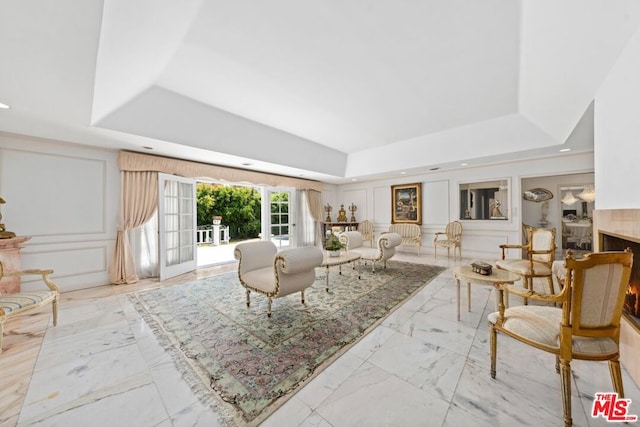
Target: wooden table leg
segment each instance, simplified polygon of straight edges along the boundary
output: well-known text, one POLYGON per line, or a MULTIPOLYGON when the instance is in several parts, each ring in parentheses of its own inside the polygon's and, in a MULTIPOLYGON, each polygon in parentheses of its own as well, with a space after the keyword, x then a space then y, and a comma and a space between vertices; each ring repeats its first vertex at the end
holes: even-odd
POLYGON ((329 266, 327 266, 326 269, 326 276, 325 274, 326 282, 326 292, 329 292, 329 266))
POLYGON ((457 319, 459 322, 460 318, 460 279, 458 278, 456 278, 456 286, 457 290, 456 294, 457 308, 457 319))

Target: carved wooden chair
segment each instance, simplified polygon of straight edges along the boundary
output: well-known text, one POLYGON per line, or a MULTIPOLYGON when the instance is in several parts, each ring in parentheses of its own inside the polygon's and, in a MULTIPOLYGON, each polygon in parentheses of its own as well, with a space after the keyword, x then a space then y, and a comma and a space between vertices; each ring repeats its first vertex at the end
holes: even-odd
POLYGON ((556 295, 541 294, 511 285, 499 285, 499 311, 489 315, 491 359, 491 377, 496 378, 497 332, 501 333, 533 347, 556 355, 556 370, 560 373, 565 426, 572 426, 571 406, 571 369, 570 364, 573 359, 592 361, 608 361, 613 388, 620 398, 624 397, 621 371, 619 361, 619 341, 621 315, 634 255, 628 250, 624 252, 603 252, 589 254, 576 261, 569 252, 565 261, 565 284, 556 295), (536 301, 561 305, 562 307, 534 305, 517 306, 505 309, 504 292, 518 295, 536 301))
POLYGON ((374 248, 374 226, 372 222, 368 220, 363 220, 358 227, 358 231, 361 233, 363 241, 368 241, 371 247, 374 248))
POLYGON ((462 259, 461 250, 462 224, 458 221, 454 221, 447 224, 444 232, 436 232, 434 239, 434 259, 437 258, 437 247, 443 247, 447 248, 447 253, 449 258, 451 248, 453 248, 454 256, 454 261, 456 257, 455 253, 456 247, 459 253, 460 259, 462 259))
MULTIPOLYGON (((550 295, 554 293, 554 288, 552 276, 552 263, 555 257, 555 238, 556 232, 555 228, 534 228, 532 227, 528 229, 528 236, 527 243, 523 245, 500 245, 502 252, 502 259, 495 262, 497 267, 514 273, 520 275, 523 279, 523 286, 533 291, 533 282, 534 278, 543 278, 547 280, 550 295), (505 259, 506 253, 508 249, 517 249, 524 250, 524 259, 505 259)), ((528 302, 525 297, 525 304, 528 302)))
POLYGON ((254 291, 265 295, 268 299, 267 317, 271 317, 272 299, 282 297, 297 292, 301 292, 301 301, 304 305, 304 290, 315 282, 315 268, 321 265, 323 258, 322 250, 317 247, 307 247, 289 248, 278 251, 275 244, 269 241, 253 241, 238 244, 235 248, 234 253, 235 258, 239 260, 238 271, 239 280, 246 291, 246 305, 250 307, 250 292, 254 291))
POLYGON ((53 325, 57 326, 57 306, 59 298, 59 287, 48 277, 54 270, 30 270, 10 272, 4 272, 2 262, 0 262, 0 279, 3 277, 19 277, 31 275, 40 275, 48 290, 44 290, 14 293, 12 294, 0 294, 0 354, 2 351, 2 347, 4 323, 7 319, 25 312, 36 309, 50 303, 52 304, 53 318, 53 325))

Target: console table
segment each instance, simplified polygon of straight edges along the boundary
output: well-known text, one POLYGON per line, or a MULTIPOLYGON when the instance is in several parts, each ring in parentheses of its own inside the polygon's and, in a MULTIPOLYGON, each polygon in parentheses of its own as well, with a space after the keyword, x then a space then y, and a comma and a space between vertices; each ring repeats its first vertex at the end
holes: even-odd
MULTIPOLYGON (((0 239, 0 261, 2 262, 4 271, 9 272, 21 270, 21 258, 20 251, 24 243, 32 237, 16 237, 5 239, 0 239)), ((21 284, 20 277, 3 277, 0 281, 0 293, 15 293, 20 292, 21 284)))
POLYGON ((326 237, 327 230, 333 230, 334 227, 339 227, 343 231, 357 231, 360 222, 323 222, 323 236, 326 237))

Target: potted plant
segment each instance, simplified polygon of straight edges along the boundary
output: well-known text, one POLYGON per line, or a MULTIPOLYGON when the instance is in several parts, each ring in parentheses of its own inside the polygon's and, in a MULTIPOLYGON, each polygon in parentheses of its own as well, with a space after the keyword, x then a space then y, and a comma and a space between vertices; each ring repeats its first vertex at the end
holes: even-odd
POLYGON ((325 250, 328 250, 329 256, 333 256, 335 257, 340 256, 340 251, 346 246, 339 240, 338 236, 332 233, 327 239, 325 243, 325 250))
POLYGON ((214 216, 213 217, 213 225, 219 225, 221 224, 222 216, 216 216, 218 215, 214 216))

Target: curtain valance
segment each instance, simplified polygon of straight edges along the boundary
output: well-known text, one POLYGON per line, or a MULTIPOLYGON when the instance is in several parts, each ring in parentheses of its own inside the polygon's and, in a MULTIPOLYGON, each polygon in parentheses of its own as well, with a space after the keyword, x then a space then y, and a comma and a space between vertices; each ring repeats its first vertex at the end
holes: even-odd
POLYGON ((264 185, 272 187, 292 187, 300 189, 322 191, 323 186, 322 182, 246 170, 185 160, 120 150, 118 164, 121 171, 152 171, 192 178, 206 178, 225 181, 231 183, 248 183, 256 185, 264 185))

